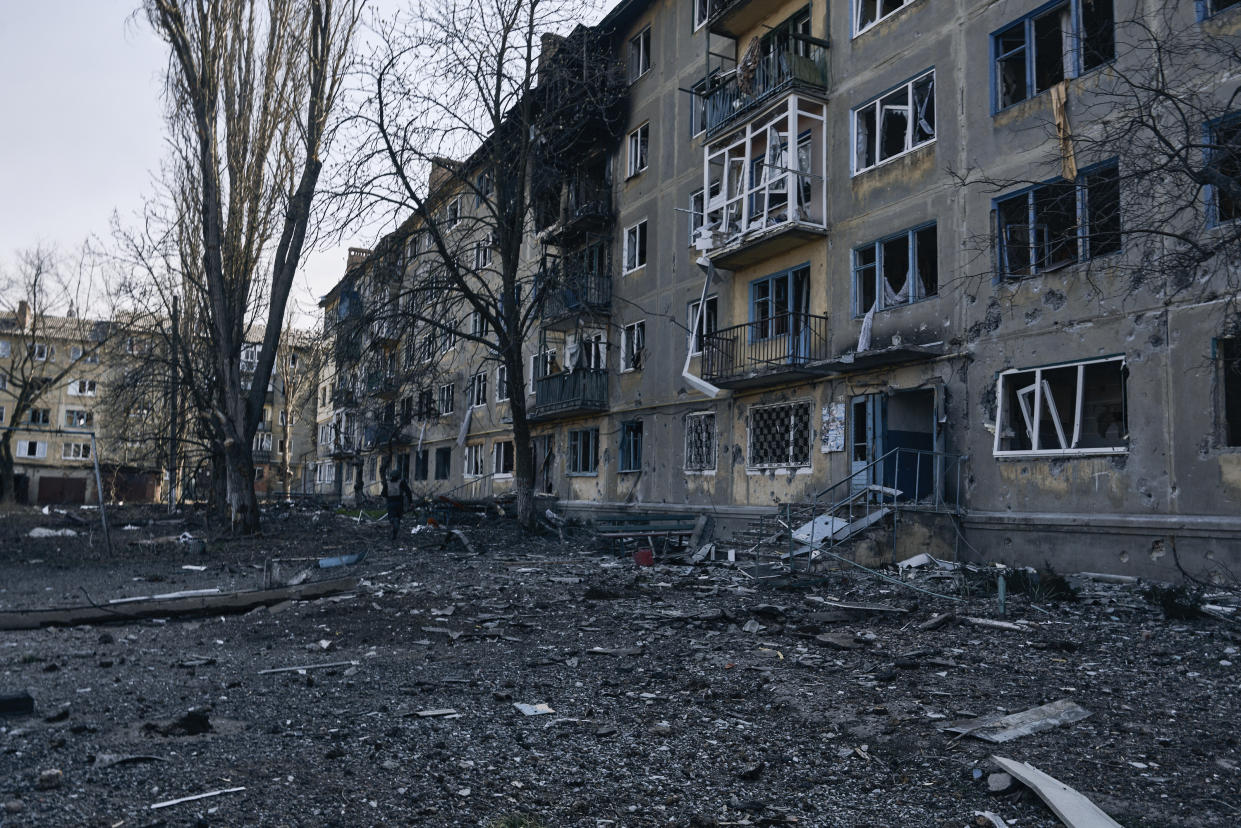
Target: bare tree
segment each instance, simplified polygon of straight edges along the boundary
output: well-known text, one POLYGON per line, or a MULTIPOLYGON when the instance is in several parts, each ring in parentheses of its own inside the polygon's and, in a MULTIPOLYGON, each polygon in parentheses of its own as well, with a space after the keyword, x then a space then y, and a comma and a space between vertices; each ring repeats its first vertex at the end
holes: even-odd
POLYGON ((270 1, 241 0, 146 0, 144 8, 151 26, 171 47, 167 79, 171 140, 177 157, 180 192, 191 194, 202 247, 202 275, 206 300, 201 322, 214 347, 215 378, 214 425, 222 431, 228 510, 233 526, 246 533, 259 529, 259 513, 254 488, 252 440, 261 419, 266 390, 277 356, 288 298, 303 250, 325 152, 332 140, 334 110, 349 63, 360 6, 359 0, 270 1), (244 389, 239 358, 257 297, 266 301, 264 338, 248 392, 244 389))
POLYGON ((999 196, 992 234, 974 241, 983 262, 975 276, 1021 277, 1080 261, 1101 297, 1121 297, 1142 291, 1165 302, 1222 299, 1225 327, 1236 333, 1241 280, 1241 136, 1241 90, 1236 79, 1241 68, 1241 39, 1224 23, 1197 20, 1193 3, 1134 4, 1132 16, 1112 18, 1113 3, 1090 4, 1095 18, 1072 24, 1065 55, 1036 55, 1027 64, 1029 46, 1017 40, 1011 57, 995 60, 997 107, 1023 106, 1022 101, 1048 90, 1050 104, 1026 122, 1046 147, 1045 160, 1023 177, 1000 177, 978 169, 952 171, 960 182, 999 196), (1074 62, 1092 74, 1077 81, 1068 77, 1074 62), (1029 198, 1002 199, 1003 194, 1033 188, 1029 198))
MULTIPOLYGON (((41 247, 18 253, 16 269, 0 278, 0 399, 4 404, 7 426, 0 428, 0 501, 14 504, 16 489, 13 431, 25 424, 35 429, 54 430, 61 425, 50 418, 50 410, 39 405, 45 397, 68 380, 77 380, 76 373, 90 364, 95 366, 112 330, 107 320, 92 319, 83 312, 95 306, 95 270, 85 249, 74 268, 62 270, 53 251, 41 247)), ((93 395, 96 380, 84 380, 93 395)))
POLYGON ((515 448, 515 483, 519 521, 532 521, 534 468, 525 386, 524 352, 533 337, 551 271, 540 268, 541 252, 522 248, 560 207, 563 185, 585 146, 615 142, 624 114, 623 75, 608 37, 574 23, 588 16, 586 5, 556 0, 445 0, 420 8, 421 17, 379 27, 380 46, 366 66, 365 106, 351 124, 357 147, 338 195, 347 221, 397 217, 404 288, 401 313, 407 328, 420 327, 476 345, 506 369, 509 386, 515 448))

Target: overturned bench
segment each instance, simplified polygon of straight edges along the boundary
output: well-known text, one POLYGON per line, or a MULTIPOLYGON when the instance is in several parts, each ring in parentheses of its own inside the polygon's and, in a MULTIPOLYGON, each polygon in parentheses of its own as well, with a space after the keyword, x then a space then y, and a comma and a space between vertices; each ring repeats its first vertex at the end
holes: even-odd
POLYGON ((691 513, 628 512, 594 516, 596 534, 600 537, 609 539, 625 548, 632 542, 644 539, 653 552, 656 548, 656 538, 661 540, 661 551, 667 551, 669 545, 687 543, 693 547, 699 543, 707 525, 707 516, 691 513))

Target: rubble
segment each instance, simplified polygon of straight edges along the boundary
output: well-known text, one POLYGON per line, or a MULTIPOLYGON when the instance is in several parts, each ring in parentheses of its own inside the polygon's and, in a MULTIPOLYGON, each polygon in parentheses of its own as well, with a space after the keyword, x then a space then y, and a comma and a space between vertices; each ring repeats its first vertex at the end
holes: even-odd
MULTIPOLYGON (((433 527, 392 546, 386 525, 334 520, 256 539, 212 542, 200 573, 148 546, 130 545, 109 560, 65 544, 56 565, 33 563, 9 541, 31 526, 11 518, 0 525, 1 613, 80 602, 83 588, 97 598, 217 588, 226 596, 261 584, 265 561, 371 552, 357 567, 350 599, 290 598, 261 612, 141 618, 107 626, 44 627, 6 632, 0 657, 8 686, 30 688, 40 716, 0 719, 6 801, 23 801, 22 825, 149 824, 152 801, 187 819, 213 808, 212 824, 365 824, 488 825, 518 812, 546 826, 738 824, 1058 826, 1061 819, 1022 784, 1004 785, 985 736, 1023 727, 1016 759, 1051 772, 1122 824, 1232 828, 1240 805, 1233 719, 1241 701, 1236 674, 1241 642, 1232 622, 1206 617, 1171 621, 1138 594, 1141 585, 1082 580, 1078 601, 1055 602, 1012 591, 1002 620, 991 592, 960 593, 931 566, 905 570, 903 587, 858 571, 828 573, 813 583, 771 590, 724 563, 636 565, 568 526, 563 545, 553 532, 529 536, 501 518, 468 529, 479 553, 471 556, 433 527), (173 725, 191 709, 206 708, 207 731, 179 734, 173 725), (53 767, 69 774, 63 785, 36 793, 37 775, 53 767), (952 601, 908 589, 926 582, 955 595, 952 601), (971 721, 983 725, 969 735, 943 728, 971 721), (1018 630, 974 625, 965 618, 1005 622, 1018 630)), ((1210 604, 1233 607, 1234 595, 1211 593, 1210 604)))

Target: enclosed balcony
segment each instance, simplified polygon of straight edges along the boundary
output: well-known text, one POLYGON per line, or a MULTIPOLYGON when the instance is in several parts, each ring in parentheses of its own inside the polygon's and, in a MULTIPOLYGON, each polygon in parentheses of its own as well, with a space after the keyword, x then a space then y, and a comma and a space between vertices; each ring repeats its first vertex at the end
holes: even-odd
POLYGON ((735 269, 758 263, 827 234, 826 179, 827 160, 825 120, 826 103, 792 93, 783 100, 723 139, 708 144, 705 150, 704 190, 708 193, 702 221, 695 233, 696 245, 720 269, 735 269))
POLYGON ((580 171, 568 178, 564 186, 563 208, 557 221, 546 233, 548 240, 558 244, 573 244, 584 234, 602 231, 610 225, 614 218, 611 190, 602 172, 580 171))
POLYGON ((750 388, 820 375, 815 366, 829 357, 828 318, 804 313, 784 313, 710 333, 704 337, 701 370, 702 377, 709 382, 724 388, 750 388))
POLYGON ((608 371, 602 368, 579 368, 573 371, 563 372, 534 379, 535 401, 530 411, 530 419, 543 420, 567 417, 608 410, 608 371))
POLYGON ((820 46, 798 43, 789 48, 773 50, 749 60, 743 58, 736 68, 719 77, 705 95, 706 129, 708 140, 757 113, 769 102, 792 90, 803 90, 821 97, 828 85, 828 51, 820 46))
POLYGON ((366 391, 370 395, 386 399, 394 398, 399 392, 399 383, 395 374, 387 371, 371 371, 366 377, 366 391))
POLYGON ((351 408, 357 406, 357 398, 355 393, 352 388, 346 387, 338 387, 332 390, 331 398, 334 408, 351 408))

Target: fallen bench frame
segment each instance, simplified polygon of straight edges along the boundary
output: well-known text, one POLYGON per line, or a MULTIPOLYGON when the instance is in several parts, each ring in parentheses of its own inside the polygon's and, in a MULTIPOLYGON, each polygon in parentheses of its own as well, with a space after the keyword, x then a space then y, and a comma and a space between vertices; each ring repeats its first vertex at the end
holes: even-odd
POLYGON ((699 539, 706 524, 706 516, 690 513, 636 513, 603 514, 594 518, 596 534, 600 537, 624 544, 628 541, 645 538, 653 552, 656 547, 656 538, 662 539, 662 551, 666 551, 670 542, 680 542, 689 541, 691 545, 699 539))

